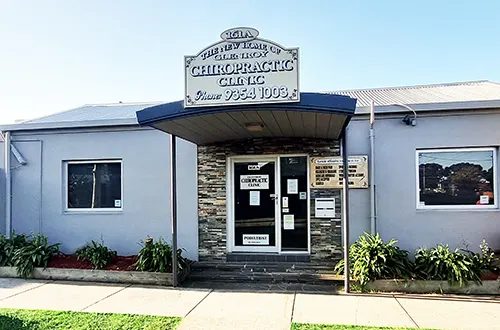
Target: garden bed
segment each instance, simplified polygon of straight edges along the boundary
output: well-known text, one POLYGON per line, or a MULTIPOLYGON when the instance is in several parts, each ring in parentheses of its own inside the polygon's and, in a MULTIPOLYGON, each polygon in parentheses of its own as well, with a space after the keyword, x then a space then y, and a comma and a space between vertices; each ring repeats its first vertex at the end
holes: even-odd
MULTIPOLYGON (((0 268, 0 277, 17 277, 47 280, 59 280, 143 284, 172 285, 173 280, 172 269, 173 252, 171 246, 161 238, 155 241, 150 236, 142 243, 142 247, 137 256, 118 256, 116 251, 112 250, 101 242, 92 241, 77 249, 74 254, 68 255, 60 253, 60 243, 50 244, 47 236, 39 234, 26 235, 13 233, 10 238, 0 234, 0 266, 8 266, 0 268)), ((178 274, 178 283, 182 282, 189 272, 191 262, 182 256, 182 249, 178 249, 175 254, 181 270, 178 274)))
MULTIPOLYGON (((59 268, 82 269, 95 269, 90 262, 85 260, 78 260, 76 256, 70 255, 60 254, 62 255, 56 255, 51 258, 48 264, 48 268, 59 268)), ((113 257, 111 263, 103 268, 103 270, 126 271, 131 271, 135 270, 134 264, 137 260, 137 256, 117 256, 113 257)))
POLYGON ((465 286, 454 285, 450 285, 448 281, 424 280, 377 280, 367 283, 366 290, 370 291, 385 292, 392 292, 415 293, 423 294, 430 293, 442 293, 465 294, 475 294, 496 295, 500 294, 500 279, 495 280, 488 280, 482 281, 482 285, 480 284, 470 283, 465 286))

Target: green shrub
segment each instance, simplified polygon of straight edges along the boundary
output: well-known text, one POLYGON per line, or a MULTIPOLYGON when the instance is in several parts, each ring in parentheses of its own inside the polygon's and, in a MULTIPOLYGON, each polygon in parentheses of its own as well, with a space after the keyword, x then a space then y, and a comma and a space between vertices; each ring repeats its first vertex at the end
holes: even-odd
POLYGON ((52 256, 58 254, 60 243, 52 244, 53 245, 48 244, 48 237, 37 233, 37 235, 31 236, 17 235, 11 239, 14 243, 12 245, 13 252, 12 259, 12 263, 17 269, 17 273, 24 278, 28 278, 32 273, 35 267, 41 267, 46 268, 49 261, 52 256))
MULTIPOLYGON (((374 235, 364 233, 350 248, 350 268, 351 274, 359 283, 363 289, 368 282, 381 278, 407 278, 411 276, 412 268, 412 264, 408 258, 408 251, 403 250, 396 246, 397 240, 393 239, 385 244, 378 234, 374 235)), ((335 270, 338 274, 342 274, 344 270, 344 260, 340 260, 336 265, 335 270)))
POLYGON ((480 276, 481 270, 474 258, 471 254, 461 253, 458 249, 451 251, 447 245, 438 245, 432 249, 417 249, 415 256, 415 277, 426 280, 446 280, 451 284, 467 285, 470 281, 481 284, 480 276))
POLYGON ((28 244, 28 237, 23 234, 17 235, 14 231, 9 239, 3 235, 0 235, 0 266, 14 266, 13 257, 16 250, 28 244))
MULTIPOLYGON (((154 242, 152 238, 148 237, 144 242, 141 242, 142 248, 138 254, 138 258, 136 264, 136 270, 152 272, 172 272, 172 247, 161 238, 158 241, 154 242)), ((180 270, 187 268, 188 264, 187 259, 182 256, 182 249, 177 249, 177 258, 179 269, 180 270)))
POLYGON ((488 243, 483 239, 480 245, 479 245, 481 253, 475 253, 469 250, 464 250, 471 258, 474 263, 476 268, 483 272, 496 272, 497 268, 494 261, 495 259, 495 255, 493 251, 489 247, 488 243))
POLYGON ((95 269, 101 269, 105 267, 111 263, 113 258, 117 256, 117 252, 110 249, 104 245, 102 241, 99 243, 92 240, 91 242, 80 248, 76 250, 75 254, 76 254, 78 260, 83 260, 88 261, 92 264, 95 269))

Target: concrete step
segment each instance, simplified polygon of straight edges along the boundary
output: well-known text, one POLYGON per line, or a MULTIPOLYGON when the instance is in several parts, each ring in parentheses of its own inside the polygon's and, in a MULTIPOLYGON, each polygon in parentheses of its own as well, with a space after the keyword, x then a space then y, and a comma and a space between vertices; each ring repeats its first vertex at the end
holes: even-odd
POLYGON ((201 270, 199 271, 207 270, 230 271, 235 271, 270 272, 275 271, 282 272, 303 272, 301 271, 316 272, 333 273, 335 264, 299 263, 289 263, 251 262, 197 262, 192 265, 192 270, 201 270))
POLYGON ((322 283, 341 282, 342 278, 334 273, 334 264, 302 263, 288 263, 282 262, 278 263, 264 262, 196 262, 191 267, 191 272, 187 278, 193 281, 235 282, 247 283, 252 282, 277 283, 322 283))
POLYGON ((191 272, 188 276, 188 280, 199 281, 228 282, 253 282, 276 283, 326 283, 341 283, 343 279, 339 276, 331 274, 316 274, 298 273, 276 272, 272 272, 266 273, 262 272, 252 273, 224 272, 212 271, 205 271, 201 272, 191 272))
POLYGON ((182 283, 182 286, 187 288, 210 289, 224 291, 253 292, 274 292, 278 293, 295 292, 331 294, 338 294, 342 288, 342 283, 338 282, 312 283, 280 283, 248 281, 249 282, 241 282, 201 280, 196 280, 188 279, 182 283))

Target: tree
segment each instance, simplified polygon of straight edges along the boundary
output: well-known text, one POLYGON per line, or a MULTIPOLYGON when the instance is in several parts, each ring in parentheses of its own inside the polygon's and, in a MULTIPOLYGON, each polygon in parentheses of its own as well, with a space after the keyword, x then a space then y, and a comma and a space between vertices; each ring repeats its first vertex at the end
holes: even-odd
POLYGON ((456 186, 460 194, 466 194, 475 193, 475 191, 478 187, 480 182, 483 177, 483 170, 481 165, 472 164, 468 163, 457 163, 459 164, 454 164, 447 168, 449 170, 452 184, 456 186))
POLYGON ((443 177, 444 173, 442 165, 435 163, 428 163, 426 164, 421 164, 419 167, 419 174, 420 186, 422 190, 431 189, 436 189, 441 181, 443 177))
POLYGON ((491 168, 486 171, 483 171, 483 175, 484 179, 485 179, 490 183, 494 182, 493 181, 493 167, 489 167, 491 168))

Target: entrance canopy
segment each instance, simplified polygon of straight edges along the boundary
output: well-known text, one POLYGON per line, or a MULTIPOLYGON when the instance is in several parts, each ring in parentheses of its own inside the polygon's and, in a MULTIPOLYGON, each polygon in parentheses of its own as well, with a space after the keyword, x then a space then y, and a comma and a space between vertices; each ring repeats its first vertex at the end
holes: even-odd
POLYGON ((338 139, 354 114, 357 100, 346 96, 317 93, 300 93, 300 102, 292 103, 241 105, 189 108, 184 108, 183 101, 173 102, 150 107, 137 112, 137 118, 140 125, 153 127, 197 144, 202 145, 232 140, 265 137, 304 137, 338 139))

